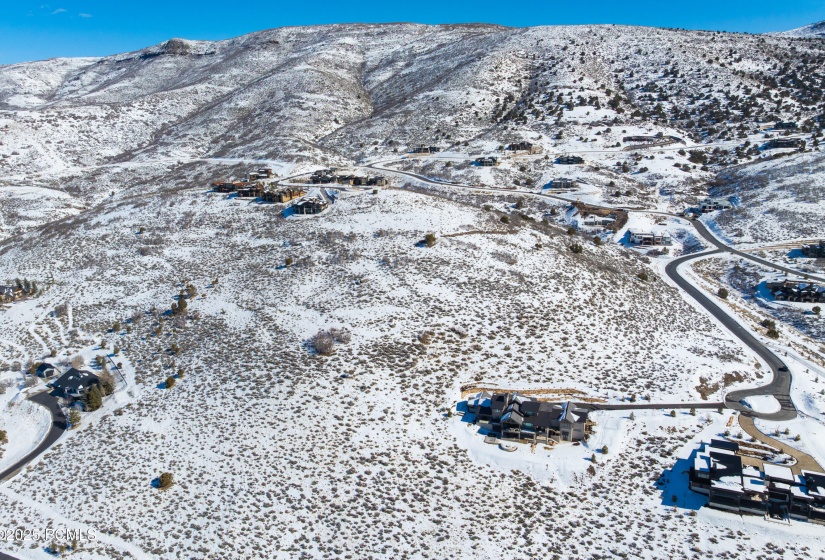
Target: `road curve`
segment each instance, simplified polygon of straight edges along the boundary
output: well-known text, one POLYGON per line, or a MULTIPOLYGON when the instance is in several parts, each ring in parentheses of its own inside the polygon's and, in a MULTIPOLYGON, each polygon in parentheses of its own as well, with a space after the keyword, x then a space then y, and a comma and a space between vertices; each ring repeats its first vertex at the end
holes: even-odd
MULTIPOLYGON (((679 266, 691 260, 714 254, 728 252, 771 268, 799 276, 802 272, 774 263, 735 249, 723 243, 712 234, 703 223, 697 220, 689 220, 699 236, 717 249, 700 253, 683 256, 672 261, 667 265, 665 271, 669 278, 719 321, 726 328, 765 361, 772 370, 773 378, 771 382, 758 388, 731 391, 726 395, 725 404, 728 408, 736 410, 745 415, 763 419, 779 421, 790 420, 797 416, 797 411, 790 397, 791 375, 786 365, 771 351, 736 320, 724 311, 688 281, 681 276, 678 271, 679 266), (754 411, 739 402, 746 397, 769 395, 774 397, 780 402, 780 411, 773 413, 765 413, 754 411)), ((364 167, 386 171, 403 175, 431 184, 503 192, 498 189, 487 189, 445 181, 438 181, 412 172, 386 169, 379 166, 384 162, 375 162, 364 167)), ((602 405, 598 408, 611 409, 650 408, 652 405, 602 405)), ((519 191, 509 191, 543 196, 565 200, 565 198, 548 194, 519 191)), ((662 406, 668 408, 683 408, 678 406, 662 406)), ((825 281, 810 274, 810 278, 825 281)), ((642 213, 650 212, 643 209, 637 209, 642 213)), ((708 408, 715 405, 710 402, 708 408)))
POLYGON ((825 278, 824 278, 771 262, 756 256, 733 248, 725 244, 713 235, 701 221, 697 220, 690 220, 699 235, 712 245, 723 251, 731 253, 743 258, 760 264, 767 267, 797 276, 807 276, 812 279, 825 283, 825 278))
POLYGON ((47 390, 36 394, 28 398, 28 400, 45 407, 49 410, 52 420, 52 424, 50 429, 46 436, 35 449, 11 466, 0 473, 0 483, 4 482, 14 476, 29 463, 45 451, 59 439, 67 429, 67 420, 56 399, 47 390))
POLYGON ((683 256, 673 260, 665 268, 666 275, 721 323, 726 328, 765 361, 773 372, 773 378, 771 382, 760 387, 729 392, 726 396, 726 406, 746 415, 767 420, 781 421, 790 420, 798 415, 790 396, 791 375, 786 365, 771 351, 736 320, 728 314, 697 288, 679 274, 678 269, 682 264, 694 259, 722 253, 725 249, 717 249, 683 256), (763 413, 752 410, 741 404, 741 400, 750 396, 761 396, 768 395, 775 397, 781 405, 780 411, 773 413, 763 413))

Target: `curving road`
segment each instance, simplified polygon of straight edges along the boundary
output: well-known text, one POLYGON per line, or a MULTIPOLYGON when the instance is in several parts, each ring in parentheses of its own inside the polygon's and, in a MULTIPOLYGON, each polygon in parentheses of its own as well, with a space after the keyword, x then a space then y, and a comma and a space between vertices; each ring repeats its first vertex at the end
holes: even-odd
MULTIPOLYGON (((725 244, 713 235, 702 222, 695 220, 688 220, 701 238, 716 249, 688 255, 675 259, 667 265, 665 271, 668 277, 672 280, 734 335, 766 362, 773 372, 773 380, 767 384, 756 388, 731 391, 725 396, 725 405, 747 416, 769 420, 780 421, 791 420, 797 416, 797 411, 790 396, 791 376, 786 364, 735 319, 721 308, 680 274, 678 268, 689 261, 715 254, 727 252, 780 271, 795 275, 807 274, 782 265, 776 264, 751 254, 740 251, 725 244), (747 397, 764 395, 772 396, 780 402, 780 411, 773 413, 764 413, 752 410, 739 402, 747 397)), ((389 161, 371 163, 363 167, 403 175, 429 184, 495 192, 512 192, 535 195, 570 202, 566 197, 529 191, 496 189, 467 185, 446 181, 438 181, 415 173, 384 168, 379 166, 389 161)), ((681 408, 698 405, 684 404, 680 405, 602 405, 601 408, 622 409, 661 407, 666 408, 681 408)), ((675 214, 642 209, 631 209, 643 213, 654 213, 683 218, 675 214)), ((808 274, 810 278, 825 282, 823 278, 808 274)), ((701 408, 717 407, 712 403, 701 403, 708 405, 701 408)))
POLYGON ((729 392, 726 396, 726 406, 748 416, 777 421, 791 420, 798 415, 790 396, 791 375, 786 365, 771 351, 736 320, 717 305, 701 291, 679 274, 678 267, 692 260, 722 253, 723 248, 680 257, 670 262, 665 269, 667 276, 696 301, 734 335, 766 362, 773 372, 773 378, 771 382, 760 387, 729 392), (763 413, 751 410, 739 402, 746 397, 768 395, 776 397, 782 407, 776 413, 763 413))
MULTIPOLYGON (((0 483, 5 482, 21 471, 24 467, 54 444, 63 434, 66 430, 68 426, 67 420, 56 398, 51 395, 49 391, 43 391, 28 398, 28 400, 45 407, 49 410, 52 420, 52 424, 50 429, 46 436, 35 449, 11 466, 0 473, 0 483)), ((0 551, 0 560, 18 560, 17 558, 4 553, 0 551)))
POLYGON ((27 399, 48 409, 52 418, 52 424, 50 429, 46 436, 35 449, 14 464, 0 473, 0 483, 4 482, 18 473, 29 463, 41 454, 57 441, 67 429, 67 420, 55 397, 54 397, 47 391, 35 394, 27 399))

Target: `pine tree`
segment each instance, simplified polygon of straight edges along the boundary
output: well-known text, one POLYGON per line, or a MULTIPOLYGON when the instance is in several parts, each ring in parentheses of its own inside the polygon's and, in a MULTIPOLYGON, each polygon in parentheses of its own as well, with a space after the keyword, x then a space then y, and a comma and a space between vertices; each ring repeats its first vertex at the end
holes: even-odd
POLYGON ((94 385, 91 390, 88 391, 86 395, 85 402, 88 411, 94 411, 98 409, 102 406, 102 394, 100 389, 98 385, 94 385))
POLYGON ((79 412, 74 408, 72 408, 69 413, 68 420, 71 425, 75 426, 79 425, 81 421, 81 417, 79 412))

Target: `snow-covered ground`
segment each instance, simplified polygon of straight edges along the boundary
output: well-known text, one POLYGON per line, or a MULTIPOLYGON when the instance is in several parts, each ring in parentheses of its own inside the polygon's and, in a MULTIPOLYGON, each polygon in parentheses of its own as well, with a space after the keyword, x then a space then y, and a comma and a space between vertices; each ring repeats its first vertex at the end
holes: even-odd
MULTIPOLYGON (((0 525, 61 523, 97 531, 101 539, 84 547, 83 558, 374 558, 635 557, 749 556, 818 557, 824 555, 821 527, 773 525, 700 508, 705 499, 687 490, 688 457, 700 442, 725 433, 730 412, 597 412, 595 437, 585 444, 507 453, 486 443, 451 411, 464 383, 565 389, 610 402, 685 402, 721 400, 727 389, 763 384, 766 367, 660 274, 667 261, 700 245, 686 220, 633 211, 625 228, 615 234, 567 236, 569 201, 681 213, 709 191, 742 197, 736 210, 702 217, 720 237, 741 244, 818 235, 818 151, 759 163, 763 120, 798 120, 804 128, 821 109, 811 103, 819 47, 783 38, 611 26, 512 29, 486 25, 428 26, 401 24, 277 29, 219 42, 173 40, 144 50, 100 59, 62 60, 0 67, 0 183, 0 279, 34 278, 44 293, 0 308, 0 376, 16 381, 3 397, 20 400, 21 365, 51 355, 93 357, 120 349, 114 360, 123 363, 119 390, 25 473, 0 487, 0 525), (321 216, 283 216, 284 207, 206 192, 215 179, 237 179, 265 164, 283 179, 325 167, 390 176, 390 188, 344 190, 321 216), (627 228, 667 230, 675 239, 667 254, 621 246, 627 228), (479 168, 471 160, 523 139, 540 146, 542 154, 505 158, 498 168, 479 168), (353 338, 326 358, 312 351, 310 340, 321 329, 346 328, 353 338), (673 145, 626 150, 630 136, 679 136, 673 145), (580 181, 576 189, 555 200, 549 182, 562 176, 580 181), (435 186, 380 167, 478 187, 435 186), (168 313, 188 285, 196 287, 184 315, 168 313), (436 157, 404 158, 410 147, 441 146, 436 157), (161 472, 173 472, 176 484, 161 493, 152 484, 161 472), (746 183, 749 176, 771 176, 767 191, 746 183), (564 153, 581 155, 582 165, 555 163, 564 153), (437 235, 433 248, 421 243, 428 232, 437 235), (180 371, 173 388, 164 381, 180 371)), ((816 346, 785 327, 773 348, 789 354, 794 399, 805 416, 789 425, 791 440, 821 459, 822 402, 816 346)), ((21 403, 0 416, 11 432, 5 460, 37 444, 38 414, 21 403)), ((723 276, 704 260, 686 273, 713 298, 723 276)), ((734 290, 728 303, 749 329, 764 317, 734 290)), ((20 558, 46 558, 43 549, 2 544, 20 558)))

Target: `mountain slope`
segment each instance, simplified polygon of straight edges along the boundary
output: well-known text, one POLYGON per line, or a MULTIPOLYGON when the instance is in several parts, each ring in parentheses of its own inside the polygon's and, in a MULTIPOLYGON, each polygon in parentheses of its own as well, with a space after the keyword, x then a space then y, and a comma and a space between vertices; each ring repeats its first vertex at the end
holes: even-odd
POLYGON ((778 36, 798 38, 825 38, 825 21, 821 21, 816 23, 811 24, 798 28, 782 32, 775 33, 774 35, 778 36))

